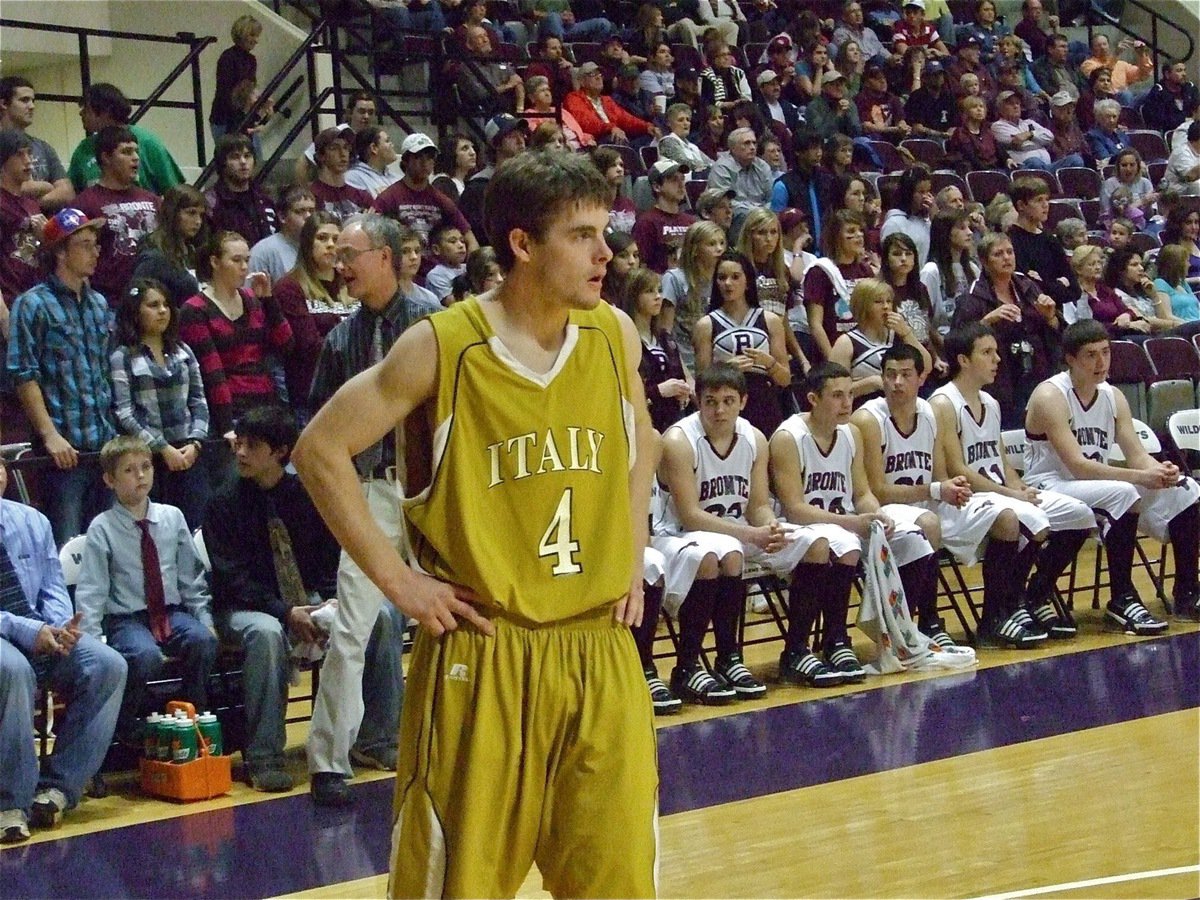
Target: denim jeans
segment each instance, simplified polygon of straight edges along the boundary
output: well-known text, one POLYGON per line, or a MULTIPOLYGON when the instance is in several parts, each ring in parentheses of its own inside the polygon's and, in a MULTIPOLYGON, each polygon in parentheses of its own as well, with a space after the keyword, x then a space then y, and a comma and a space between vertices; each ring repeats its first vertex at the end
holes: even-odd
POLYGON ((1052 172, 1058 172, 1061 168, 1074 167, 1085 167, 1085 162, 1079 154, 1071 154, 1049 163, 1037 158, 1032 158, 1021 164, 1020 169, 1028 169, 1052 172))
POLYGON ((0 810, 19 809, 28 812, 38 789, 56 788, 64 793, 71 808, 78 803, 88 782, 101 766, 111 742, 126 678, 126 664, 117 652, 96 639, 84 634, 67 656, 34 656, 33 661, 8 640, 0 638, 0 810), (70 696, 66 709, 56 722, 54 752, 45 760, 41 776, 32 732, 35 690, 39 684, 70 696))
POLYGON ((238 644, 244 652, 243 669, 243 698, 246 722, 246 739, 243 757, 245 765, 252 773, 271 768, 283 768, 286 738, 285 715, 289 683, 289 642, 281 621, 268 613, 246 610, 231 610, 217 617, 217 626, 224 640, 238 644))
POLYGON ((147 683, 160 677, 167 656, 179 658, 182 668, 182 687, 180 699, 190 702, 201 712, 207 710, 207 682, 214 665, 218 650, 218 641, 200 621, 179 607, 172 607, 167 611, 172 633, 161 646, 156 642, 149 628, 149 614, 145 612, 104 617, 103 628, 109 645, 125 659, 128 669, 124 696, 118 720, 117 733, 123 737, 132 736, 138 718, 144 711, 147 683))
POLYGON ((437 34, 444 30, 446 25, 439 0, 433 0, 424 9, 412 10, 403 6, 393 6, 381 10, 383 27, 394 37, 401 37, 403 32, 419 32, 437 34))
POLYGON ((539 40, 550 34, 566 41, 602 42, 616 31, 615 27, 609 19, 601 17, 578 21, 569 28, 565 27, 560 14, 556 13, 549 13, 539 23, 537 33, 539 40))
POLYGON ((59 469, 53 466, 42 470, 42 477, 47 517, 51 523, 55 541, 60 547, 73 537, 84 533, 93 518, 112 504, 112 494, 104 484, 97 462, 81 462, 72 469, 59 469))

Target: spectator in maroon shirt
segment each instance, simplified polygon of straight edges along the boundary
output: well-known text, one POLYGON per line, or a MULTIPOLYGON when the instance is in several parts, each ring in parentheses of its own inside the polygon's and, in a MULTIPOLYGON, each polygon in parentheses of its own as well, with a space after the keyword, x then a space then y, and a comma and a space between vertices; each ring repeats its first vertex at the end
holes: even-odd
POLYGON ((373 202, 372 209, 410 228, 420 236, 423 245, 422 264, 417 280, 422 280, 436 262, 432 255, 429 238, 435 227, 445 221, 450 221, 462 232, 469 253, 477 249, 479 244, 470 224, 450 198, 431 184, 439 149, 428 136, 417 131, 405 137, 400 149, 400 164, 404 175, 399 181, 380 194, 373 202))
POLYGON ((898 96, 890 92, 887 78, 883 67, 871 62, 864 70, 861 90, 854 98, 865 137, 897 142, 910 136, 912 129, 905 118, 903 102, 898 96))
POLYGON ((638 215, 632 234, 638 246, 642 264, 661 275, 675 264, 678 250, 689 227, 698 220, 694 216, 681 210, 687 196, 685 182, 690 169, 667 158, 655 162, 650 171, 648 178, 655 201, 654 206, 638 215))
POLYGON ((998 145, 987 122, 987 108, 982 98, 977 96, 965 96, 959 102, 961 124, 954 129, 946 145, 947 153, 960 161, 961 171, 1014 168, 1004 149, 998 145))
POLYGON ((1043 29, 1040 23, 1043 7, 1042 0, 1024 0, 1022 7, 1022 18, 1014 28, 1014 33, 1028 45, 1033 59, 1038 60, 1045 56, 1046 51, 1049 41, 1049 34, 1058 30, 1059 20, 1057 16, 1050 15, 1047 20, 1049 27, 1049 31, 1043 29))
POLYGON ((335 216, 340 222, 352 215, 365 211, 371 207, 373 199, 369 192, 346 184, 345 176, 351 164, 354 136, 345 134, 342 129, 334 127, 321 131, 315 142, 315 158, 317 165, 317 175, 309 185, 319 208, 335 216))
POLYGON ((266 193, 253 183, 255 158, 250 138, 243 134, 229 134, 219 139, 214 157, 218 180, 217 184, 206 193, 211 225, 214 230, 228 230, 241 234, 251 246, 277 231, 276 215, 272 202, 266 193))
POLYGON ((138 186, 139 154, 137 138, 127 126, 108 126, 98 132, 95 143, 96 159, 101 172, 99 181, 76 196, 75 206, 90 219, 100 217, 106 220, 100 231, 100 259, 89 284, 113 304, 119 300, 132 274, 141 240, 156 229, 160 197, 138 186))
POLYGON ((572 63, 564 56, 562 39, 552 34, 545 34, 538 40, 537 57, 525 70, 526 81, 532 77, 540 75, 547 78, 551 87, 552 95, 556 104, 561 104, 566 95, 574 89, 572 74, 572 63))
POLYGON ((37 264, 37 254, 47 220, 35 199, 22 195, 22 186, 31 179, 33 168, 31 141, 21 130, 13 128, 0 131, 0 297, 0 341, 7 332, 7 304, 11 305, 15 298, 41 280, 41 272, 37 264))
POLYGON ((232 46, 223 51, 217 61, 216 84, 209 119, 214 141, 219 141, 223 135, 238 126, 243 114, 232 101, 234 88, 244 81, 255 81, 257 77, 257 61, 253 54, 262 32, 262 23, 252 15, 244 15, 236 19, 231 28, 232 46))

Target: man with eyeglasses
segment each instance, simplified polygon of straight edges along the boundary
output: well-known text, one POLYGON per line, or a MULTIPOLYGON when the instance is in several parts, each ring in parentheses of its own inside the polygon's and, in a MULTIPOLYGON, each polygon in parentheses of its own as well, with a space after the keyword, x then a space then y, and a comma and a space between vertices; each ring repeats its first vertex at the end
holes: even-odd
POLYGON ((732 229, 734 233, 740 230, 741 223, 752 209, 769 205, 774 181, 774 177, 769 164, 758 156, 756 136, 751 128, 738 128, 729 134, 727 141, 728 150, 720 154, 710 169, 708 183, 708 188, 725 191, 732 190, 735 194, 733 199, 734 221, 732 229))
POLYGON ((58 545, 83 532, 93 516, 108 507, 110 499, 95 462, 80 462, 80 454, 97 451, 117 433, 113 416, 108 348, 110 313, 105 298, 88 284, 100 258, 99 233, 106 221, 103 217, 89 218, 78 209, 67 207, 50 219, 42 234, 42 254, 50 276, 15 299, 11 315, 11 330, 6 367, 8 376, 32 426, 39 449, 51 456, 55 465, 42 473, 46 510, 58 545))
MULTIPOLYGON (((395 740, 403 691, 400 658, 405 619, 344 551, 338 565, 338 608, 332 627, 307 746, 311 796, 318 805, 343 806, 353 802, 347 781, 353 774, 350 761, 385 769, 395 769, 395 740), (364 714, 364 695, 394 697, 391 704, 376 703, 364 714), (380 630, 395 634, 395 642, 369 641, 380 630), (386 663, 381 667, 374 657, 367 666, 367 646, 386 663)), ((317 363, 309 400, 314 410, 325 403, 344 383, 383 358, 398 336, 419 320, 442 307, 423 289, 405 292, 401 273, 413 232, 382 216, 369 214, 344 229, 338 239, 337 266, 350 293, 361 305, 327 335, 317 363)), ((398 471, 397 438, 394 432, 355 458, 355 465, 372 517, 396 547, 401 547, 400 497, 406 474, 398 471)))

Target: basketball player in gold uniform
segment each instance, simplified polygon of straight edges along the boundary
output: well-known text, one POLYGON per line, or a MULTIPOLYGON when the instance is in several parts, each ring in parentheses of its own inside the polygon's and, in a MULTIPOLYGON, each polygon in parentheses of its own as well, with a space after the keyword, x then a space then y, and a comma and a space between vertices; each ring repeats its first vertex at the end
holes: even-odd
MULTIPOLYGON (((404 332, 382 363, 348 382, 314 418, 292 455, 305 484, 342 546, 401 611, 420 622, 402 718, 389 893, 393 896, 513 896, 534 861, 554 896, 651 896, 655 893, 657 778, 652 712, 630 627, 642 618, 642 554, 646 539, 653 435, 638 373, 640 342, 630 319, 600 301, 600 285, 611 253, 604 242, 610 188, 587 161, 563 153, 521 155, 498 169, 486 197, 489 237, 507 277, 496 291, 436 314, 404 332), (367 513, 350 458, 406 420, 410 474, 424 432, 426 474, 410 479, 405 511, 413 567, 406 566, 367 513)), ((340 256, 376 251, 358 228, 339 241, 340 256)))

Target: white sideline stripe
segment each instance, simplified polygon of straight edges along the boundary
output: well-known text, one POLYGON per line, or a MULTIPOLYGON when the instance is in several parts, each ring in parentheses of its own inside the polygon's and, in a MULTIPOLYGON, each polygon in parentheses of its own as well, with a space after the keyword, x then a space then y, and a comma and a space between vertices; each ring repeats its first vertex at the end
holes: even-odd
POLYGON ((979 897, 974 900, 1009 900, 1013 898, 1030 897, 1062 891, 1073 890, 1097 886, 1191 873, 1200 873, 1200 864, 1171 868, 1145 871, 1072 882, 979 897))

